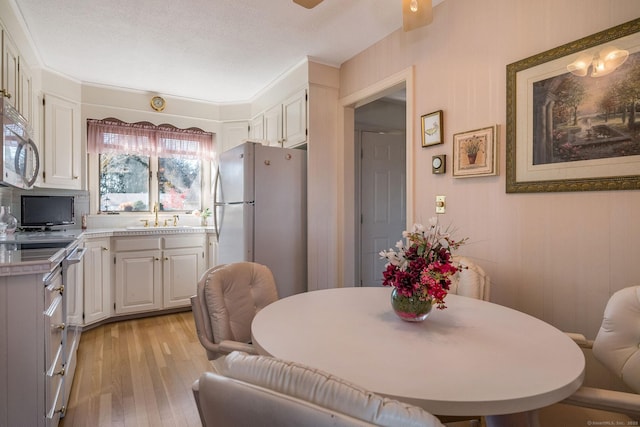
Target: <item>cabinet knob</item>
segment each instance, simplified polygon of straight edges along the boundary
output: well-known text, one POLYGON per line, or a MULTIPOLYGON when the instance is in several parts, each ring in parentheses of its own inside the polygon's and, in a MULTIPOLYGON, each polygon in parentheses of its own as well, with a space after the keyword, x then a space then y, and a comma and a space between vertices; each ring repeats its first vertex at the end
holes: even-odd
POLYGON ((165 257, 164 260, 167 261, 170 259, 167 257, 165 257))
POLYGON ((104 251, 108 251, 108 248, 104 247, 102 247, 100 248, 104 251))
POLYGON ((63 293, 64 291, 64 285, 60 285, 59 287, 55 288, 54 287, 54 291, 56 291, 60 293, 63 293))
POLYGON ((7 90, 3 89, 2 88, 1 92, 3 96, 9 99, 12 97, 11 92, 10 94, 7 90))
POLYGON ((53 330, 54 329, 64 330, 66 326, 63 322, 62 324, 58 324, 53 326, 53 330))
POLYGON ((54 375, 58 375, 63 376, 65 375, 65 369, 64 367, 59 371, 54 373, 54 375))
POLYGON ((154 261, 158 261, 161 259, 157 257, 153 258, 156 260, 154 261))
POLYGON ((75 180, 79 179, 79 177, 77 176, 73 176, 74 181, 75 180))

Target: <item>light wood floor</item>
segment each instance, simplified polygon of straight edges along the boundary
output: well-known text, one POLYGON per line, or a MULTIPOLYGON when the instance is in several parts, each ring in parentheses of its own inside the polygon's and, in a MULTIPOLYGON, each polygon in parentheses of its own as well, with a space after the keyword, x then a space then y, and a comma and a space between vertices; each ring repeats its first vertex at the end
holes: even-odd
POLYGON ((105 325, 83 332, 78 352, 78 361, 69 403, 66 414, 61 423, 61 427, 112 426, 186 426, 202 426, 191 390, 192 383, 206 370, 212 369, 197 338, 192 312, 174 314, 124 321, 105 325))

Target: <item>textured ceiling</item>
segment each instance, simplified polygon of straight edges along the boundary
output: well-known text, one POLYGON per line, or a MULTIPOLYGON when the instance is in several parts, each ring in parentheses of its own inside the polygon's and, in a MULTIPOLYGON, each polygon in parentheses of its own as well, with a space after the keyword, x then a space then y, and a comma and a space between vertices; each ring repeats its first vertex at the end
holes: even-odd
POLYGON ((84 82, 115 86, 220 103, 249 100, 279 76, 307 57, 319 62, 337 66, 402 26, 401 0, 326 0, 314 9, 307 10, 287 0, 15 0, 22 15, 41 61, 45 67, 84 82))

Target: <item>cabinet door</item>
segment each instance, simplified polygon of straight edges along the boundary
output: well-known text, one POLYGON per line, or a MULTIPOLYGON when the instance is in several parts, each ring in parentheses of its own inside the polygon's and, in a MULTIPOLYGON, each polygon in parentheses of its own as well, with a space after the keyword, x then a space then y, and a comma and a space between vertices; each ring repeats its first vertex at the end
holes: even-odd
POLYGON ((2 90, 3 88, 5 99, 6 97, 12 106, 17 107, 18 99, 18 91, 19 83, 18 79, 19 73, 19 59, 18 50, 10 39, 6 31, 2 31, 2 90))
POLYGON ((160 279, 161 269, 160 251, 154 250, 115 253, 115 313, 120 314, 157 310, 162 308, 162 284, 160 279))
POLYGON ((283 147, 288 148, 296 146, 306 142, 307 136, 307 101, 306 90, 301 91, 283 102, 282 108, 283 114, 283 147))
POLYGON ((264 113, 264 139, 266 140, 266 144, 270 146, 282 146, 282 107, 280 104, 271 108, 264 113))
POLYGON ((217 250, 218 246, 217 237, 214 235, 208 235, 207 238, 208 256, 208 260, 207 269, 213 267, 217 265, 217 250))
POLYGON ((43 179, 40 186, 50 188, 81 189, 81 166, 80 109, 79 104, 47 93, 44 102, 44 168, 42 174, 43 179))
POLYGON ((84 308, 84 273, 83 262, 72 264, 67 268, 65 281, 67 284, 67 289, 65 289, 66 310, 67 318, 67 323, 71 326, 81 326, 83 323, 82 317, 84 308))
POLYGON ((19 60, 19 89, 18 110, 27 121, 33 125, 33 96, 32 75, 31 71, 24 62, 25 61, 19 60))
POLYGON ((223 127, 222 131, 223 135, 222 141, 223 151, 226 151, 232 148, 241 144, 244 140, 248 139, 249 135, 249 121, 242 121, 240 122, 231 122, 223 123, 223 127))
POLYGON ((251 140, 258 141, 264 140, 264 115, 259 115, 250 121, 249 137, 251 140))
POLYGON ((164 308, 178 307, 190 305, 190 297, 196 294, 197 283, 203 271, 203 267, 205 263, 204 248, 188 248, 165 250, 163 260, 163 272, 164 308))
POLYGON ((109 317, 111 312, 110 251, 110 242, 108 238, 86 240, 84 244, 86 251, 83 259, 84 281, 84 324, 90 324, 109 317))

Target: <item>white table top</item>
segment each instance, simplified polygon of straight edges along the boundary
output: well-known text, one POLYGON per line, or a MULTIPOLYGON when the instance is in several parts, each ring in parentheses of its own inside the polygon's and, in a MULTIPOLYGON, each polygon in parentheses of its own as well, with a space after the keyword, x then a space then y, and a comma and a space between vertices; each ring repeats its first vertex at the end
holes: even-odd
POLYGON ((260 311, 252 323, 253 343, 261 353, 301 363, 326 371, 374 392, 420 406, 432 413, 440 415, 494 415, 529 411, 560 401, 578 389, 583 382, 585 362, 582 352, 574 342, 559 330, 536 318, 500 305, 456 295, 447 295, 447 310, 436 310, 422 323, 405 322, 396 317, 390 305, 390 288, 338 288, 298 294, 275 302, 260 311))

